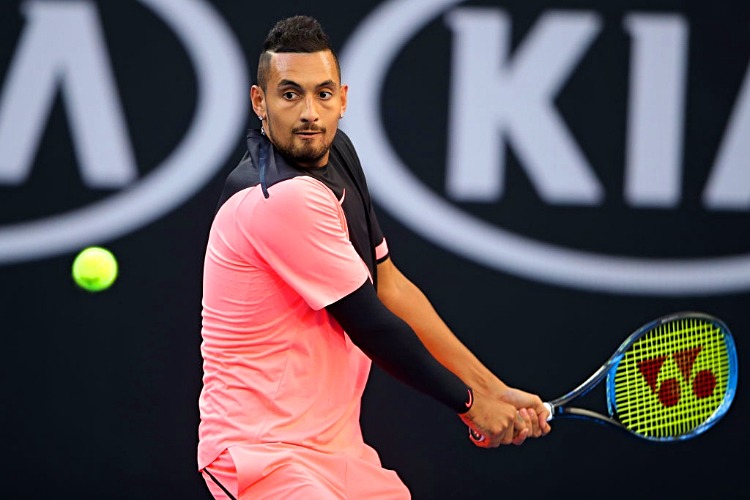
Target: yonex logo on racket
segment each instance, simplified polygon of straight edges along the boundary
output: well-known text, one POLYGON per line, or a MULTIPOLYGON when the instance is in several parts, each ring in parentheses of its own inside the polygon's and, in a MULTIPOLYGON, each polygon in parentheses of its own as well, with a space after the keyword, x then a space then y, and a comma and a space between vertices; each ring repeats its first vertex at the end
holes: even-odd
MULTIPOLYGON (((711 370, 704 369, 699 371, 693 376, 693 366, 702 349, 702 345, 672 353, 671 358, 676 364, 680 375, 683 381, 691 385, 693 393, 699 400, 711 396, 716 386, 716 377, 711 370)), ((638 367, 640 372, 653 392, 664 406, 669 407, 679 404, 681 393, 681 381, 675 376, 659 382, 658 378, 664 364, 670 357, 666 356, 658 356, 653 358, 638 361, 638 367)))
POLYGON ((701 312, 682 312, 660 318, 644 325, 629 336, 599 370, 571 391, 546 403, 551 410, 552 418, 582 418, 609 424, 645 439, 656 441, 673 441, 687 439, 702 433, 713 425, 726 413, 734 398, 738 374, 736 349, 730 331, 721 320, 701 312), (590 391, 606 377, 607 415, 588 408, 572 406, 572 402, 590 391))
POLYGON ((607 391, 610 411, 629 430, 645 437, 659 440, 673 437, 694 435, 711 425, 725 413, 734 396, 737 377, 736 353, 730 332, 720 320, 700 313, 683 313, 659 320, 640 329, 625 341, 614 358, 616 368, 608 374, 607 391))

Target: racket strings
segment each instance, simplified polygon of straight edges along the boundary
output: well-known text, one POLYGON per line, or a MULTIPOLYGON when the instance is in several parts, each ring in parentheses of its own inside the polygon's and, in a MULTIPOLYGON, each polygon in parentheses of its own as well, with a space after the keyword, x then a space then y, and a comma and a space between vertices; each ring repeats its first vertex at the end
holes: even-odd
POLYGON ((663 323, 639 338, 625 353, 616 370, 614 381, 614 409, 619 420, 632 432, 652 439, 666 439, 689 434, 711 420, 723 403, 729 385, 730 361, 723 331, 718 325, 700 318, 688 318, 663 323))

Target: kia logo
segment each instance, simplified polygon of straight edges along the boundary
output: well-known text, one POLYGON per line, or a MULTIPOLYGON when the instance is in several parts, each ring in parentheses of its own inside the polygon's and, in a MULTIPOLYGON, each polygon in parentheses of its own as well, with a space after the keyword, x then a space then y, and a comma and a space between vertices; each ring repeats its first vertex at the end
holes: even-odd
MULTIPOLYGON (((574 288, 615 293, 675 296, 726 293, 750 289, 750 254, 653 258, 612 254, 553 243, 507 229, 462 210, 460 203, 494 203, 506 196, 504 144, 510 143, 536 196, 547 207, 601 208, 604 199, 616 195, 627 207, 664 213, 678 211, 684 198, 682 178, 689 30, 687 20, 679 13, 625 12, 618 27, 628 39, 629 68, 622 192, 608 192, 556 105, 554 100, 604 28, 603 16, 592 10, 544 11, 512 52, 510 46, 512 16, 500 7, 457 6, 459 0, 391 0, 380 5, 355 31, 340 53, 344 77, 351 89, 345 128, 358 149, 368 175, 368 183, 376 201, 410 229, 446 249, 488 267, 538 281, 574 288), (392 65, 404 47, 429 24, 441 20, 452 37, 444 195, 428 188, 399 156, 387 137, 381 117, 380 97, 392 65)), ((715 213, 746 212, 750 207, 750 141, 750 78, 746 74, 698 200, 702 210, 715 213)))

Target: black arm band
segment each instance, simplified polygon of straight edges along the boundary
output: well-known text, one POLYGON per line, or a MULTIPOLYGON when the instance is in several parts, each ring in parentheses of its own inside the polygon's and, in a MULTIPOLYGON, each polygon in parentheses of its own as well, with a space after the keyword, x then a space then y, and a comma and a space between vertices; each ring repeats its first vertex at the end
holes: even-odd
POLYGON ((380 301, 372 284, 367 280, 360 288, 338 301, 326 307, 328 311, 338 322, 356 345, 373 360, 376 365, 399 380, 428 395, 433 397, 458 413, 465 413, 470 407, 472 397, 469 388, 456 376, 442 365, 432 356, 409 326, 392 312, 380 301))

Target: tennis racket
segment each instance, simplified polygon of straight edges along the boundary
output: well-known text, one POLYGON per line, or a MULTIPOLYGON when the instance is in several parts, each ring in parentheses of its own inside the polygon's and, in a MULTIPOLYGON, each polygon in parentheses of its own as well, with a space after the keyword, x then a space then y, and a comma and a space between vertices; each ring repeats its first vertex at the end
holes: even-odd
MULTIPOLYGON (((582 384, 559 398, 544 403, 550 414, 548 420, 563 418, 580 418, 612 426, 649 441, 664 442, 684 440, 697 436, 712 427, 728 410, 735 396, 738 373, 736 349, 731 333, 722 321, 707 314, 696 312, 682 312, 660 318, 644 325, 629 336, 606 362, 582 384), (588 393, 606 377, 607 416, 588 409, 573 407, 570 403, 588 393)), ((486 438, 470 429, 470 436, 478 443, 486 438)))
POLYGON ((644 325, 627 338, 604 365, 580 385, 568 393, 545 404, 550 411, 550 419, 580 418, 610 425, 644 439, 659 442, 677 441, 695 437, 712 427, 728 410, 735 396, 738 373, 736 349, 731 333, 722 321, 707 314, 695 312, 682 312, 657 319, 644 325), (606 376, 607 415, 568 405, 599 384, 606 376))

